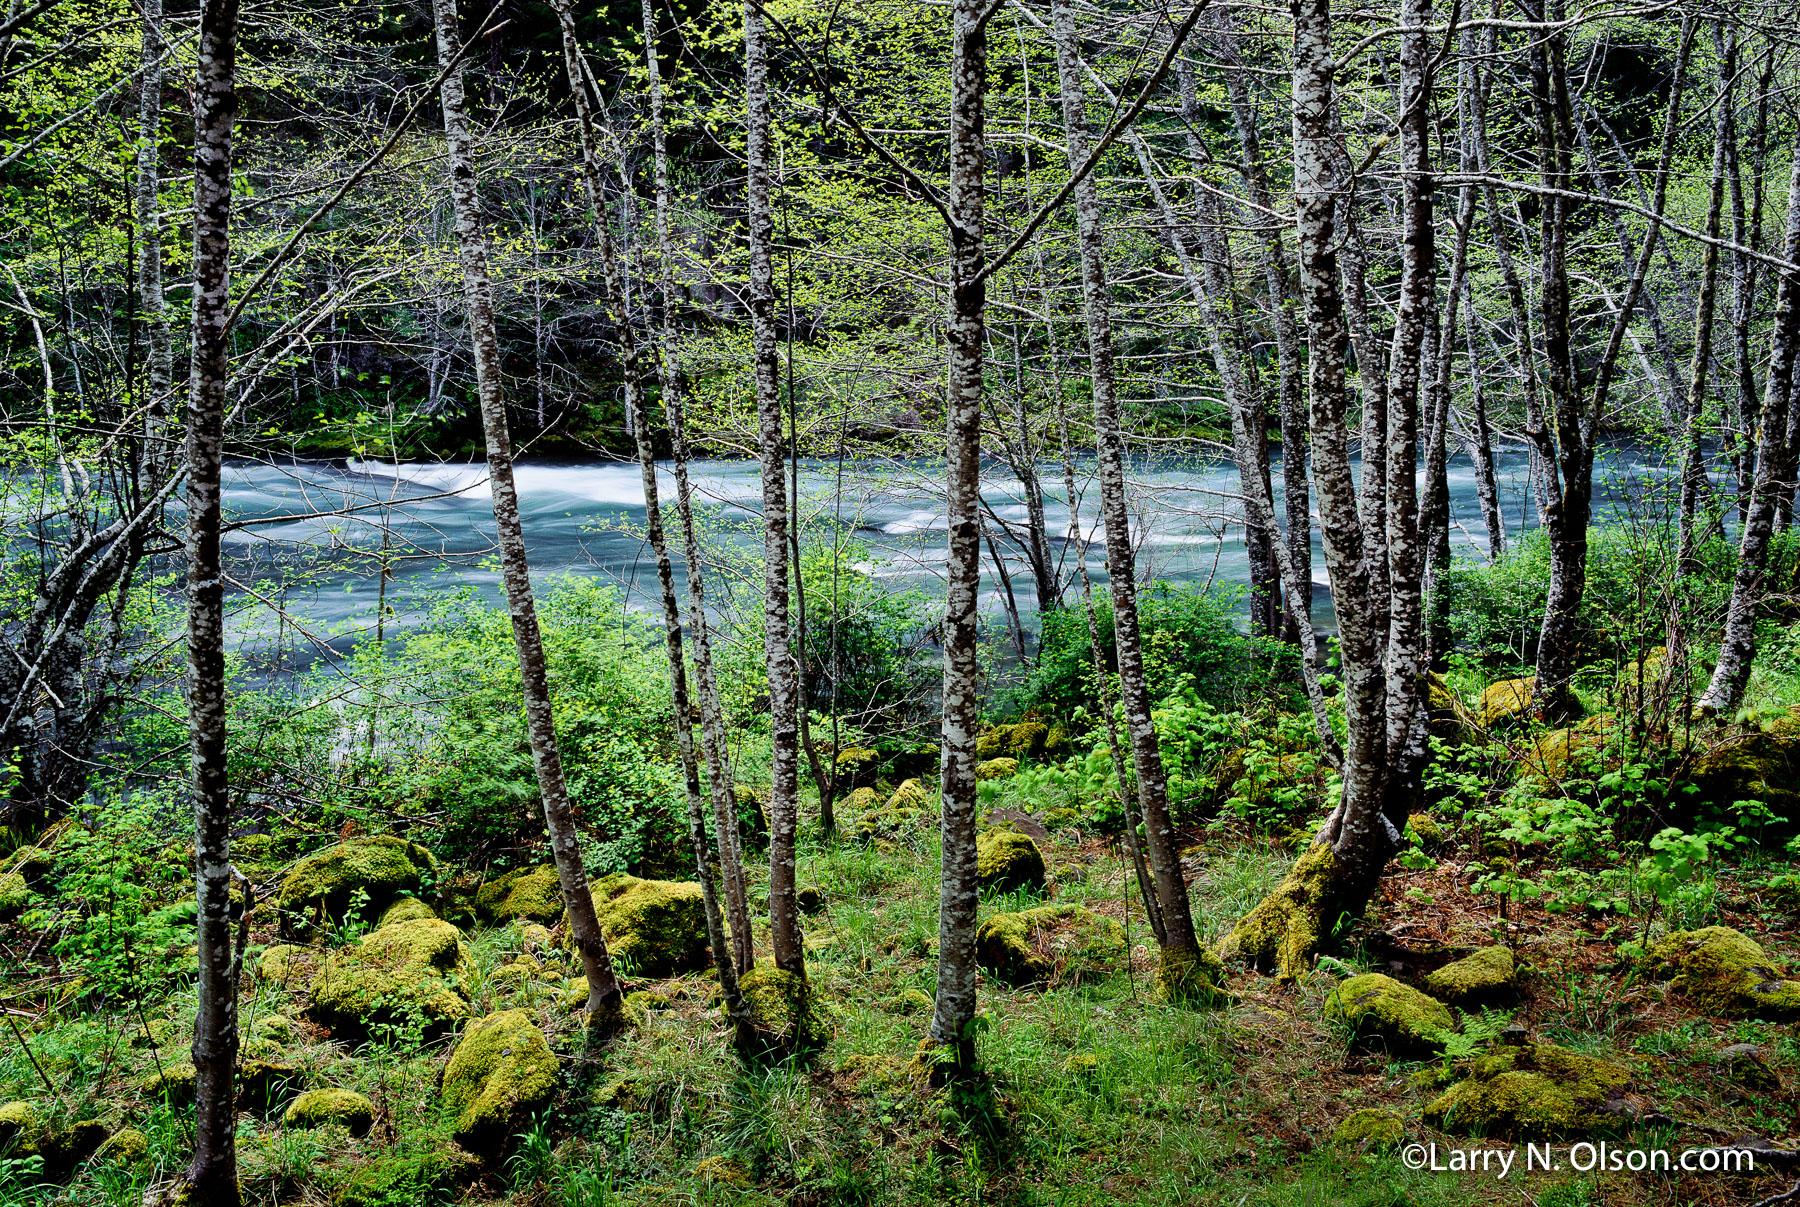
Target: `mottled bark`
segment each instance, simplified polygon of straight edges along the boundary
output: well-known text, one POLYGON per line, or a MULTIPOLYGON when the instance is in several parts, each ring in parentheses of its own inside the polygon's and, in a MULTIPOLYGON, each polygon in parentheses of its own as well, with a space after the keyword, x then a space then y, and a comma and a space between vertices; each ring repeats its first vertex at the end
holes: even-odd
POLYGON ((948 352, 946 419, 947 552, 941 756, 941 869, 936 1003, 928 1037, 949 1049, 959 1070, 973 1068, 977 973, 974 945, 978 909, 976 743, 980 714, 978 646, 980 555, 979 482, 985 333, 984 212, 985 101, 987 46, 982 0, 955 0, 951 77, 948 217, 951 283, 945 334, 948 352))
MULTIPOLYGON (((1120 687, 1136 775, 1139 806, 1144 821, 1146 855, 1155 879, 1168 951, 1191 951, 1198 946, 1167 798, 1167 789, 1144 662, 1125 482, 1125 453, 1116 393, 1112 326, 1097 183, 1089 173, 1074 188, 1091 385, 1095 415, 1097 462, 1120 687)), ((1086 161, 1089 143, 1077 37, 1067 0, 1054 0, 1053 12, 1068 164, 1072 173, 1086 161)))
POLYGON ((224 429, 230 391, 230 238, 233 138, 238 106, 236 68, 239 16, 238 0, 207 0, 201 7, 197 74, 194 89, 194 159, 192 352, 187 403, 187 510, 188 702, 195 832, 197 963, 197 1006, 192 1050, 196 1100, 194 1155, 184 1177, 190 1202, 231 1207, 240 1201, 235 1158, 235 1072, 238 1038, 230 891, 232 875, 229 847, 232 814, 227 763, 227 701, 221 481, 224 429))
MULTIPOLYGON (((1796 356, 1800 353, 1800 272, 1781 272, 1771 334, 1770 362, 1761 404, 1755 483, 1740 539, 1739 554, 1718 662, 1697 707, 1704 713, 1730 716, 1742 702, 1756 651, 1756 616, 1767 589, 1766 579, 1769 544, 1782 499, 1792 499, 1796 466, 1794 449, 1788 439, 1796 356)), ((1784 255, 1789 264, 1800 262, 1800 141, 1797 137, 1789 190, 1784 255)))
POLYGON ((675 250, 671 232, 669 167, 664 99, 657 48, 658 29, 652 0, 643 0, 647 78, 653 142, 657 285, 661 300, 658 370, 661 397, 669 431, 678 515, 683 537, 693 658, 721 878, 737 970, 742 974, 754 967, 754 943, 725 721, 711 649, 710 623, 705 604, 704 568, 694 514, 685 421, 686 380, 681 367, 676 319, 675 250))
MULTIPOLYGON (((1745 252, 1735 252, 1732 259, 1732 343, 1735 392, 1731 441, 1740 526, 1749 519, 1756 464, 1758 404, 1755 366, 1751 350, 1751 329, 1754 321, 1761 262, 1745 252)), ((1742 165, 1735 125, 1727 149, 1733 218, 1733 242, 1754 252, 1762 249, 1768 110, 1774 70, 1774 44, 1766 50, 1758 80, 1749 151, 1752 178, 1750 203, 1746 214, 1742 165)))
POLYGON ((773 224, 770 197, 771 124, 764 19, 755 0, 744 6, 746 106, 746 189, 749 265, 747 298, 752 324, 754 385, 757 404, 764 543, 764 646, 771 721, 770 863, 769 906, 773 962, 781 970, 804 976, 804 954, 796 895, 796 850, 798 815, 798 685, 790 627, 789 538, 790 513, 786 481, 787 441, 783 431, 772 256, 773 224))
MULTIPOLYGON (((616 1024, 622 1004, 621 991, 594 908, 560 756, 541 629, 538 622, 514 480, 511 441, 505 410, 503 364, 496 330, 487 246, 465 101, 464 71, 459 67, 446 73, 440 86, 455 232, 459 251, 466 319, 474 362, 501 569, 520 669, 527 733, 551 848, 573 939, 582 960, 590 992, 586 1007, 591 1025, 604 1029, 616 1024)), ((436 48, 441 65, 455 62, 459 40, 455 0, 434 0, 436 48)))

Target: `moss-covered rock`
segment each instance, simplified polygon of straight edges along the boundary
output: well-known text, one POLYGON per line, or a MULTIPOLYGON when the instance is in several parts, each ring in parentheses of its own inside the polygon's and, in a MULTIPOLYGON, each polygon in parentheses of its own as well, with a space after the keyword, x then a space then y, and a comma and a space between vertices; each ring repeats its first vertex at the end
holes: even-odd
POLYGON ((1780 1075, 1769 1062, 1767 1049, 1759 1045, 1747 1043, 1728 1045, 1719 1054, 1716 1061, 1718 1069, 1730 1083, 1744 1089, 1766 1092, 1774 1092, 1783 1089, 1780 1075))
POLYGON ((257 964, 260 978, 269 983, 284 987, 296 984, 306 979, 314 967, 314 954, 307 948, 286 944, 274 944, 265 949, 257 964))
POLYGON ((871 748, 861 747, 849 747, 839 752, 834 763, 836 777, 839 783, 846 784, 854 788, 872 785, 878 773, 881 759, 879 752, 871 748))
POLYGON ((1352 1151, 1386 1153, 1397 1147, 1405 1139, 1405 1121, 1396 1111, 1380 1108, 1364 1108, 1353 1112, 1338 1124, 1331 1137, 1334 1146, 1352 1151))
POLYGON ((24 912, 30 901, 30 890, 25 877, 16 871, 0 875, 0 921, 8 921, 24 912))
POLYGON ((312 1129, 336 1123, 346 1127, 352 1135, 361 1136, 368 1132, 374 1120, 374 1105, 362 1094, 346 1089, 332 1087, 308 1090, 294 1099, 283 1115, 283 1126, 296 1129, 312 1129))
POLYGON ((976 768, 976 777, 978 781, 998 780, 1011 778, 1017 774, 1020 762, 1015 758, 1003 757, 981 761, 976 768))
POLYGON ((1473 718, 1462 701, 1450 687, 1441 673, 1431 671, 1427 680, 1428 725, 1431 735, 1447 742, 1459 742, 1473 725, 1473 718))
POLYGON ((488 984, 497 992, 516 992, 522 989, 536 977, 538 970, 534 963, 515 962, 496 969, 488 975, 488 984))
POLYGON ((1429 1055, 1443 1050, 1445 1035, 1455 1030, 1454 1018, 1443 1003, 1384 974, 1372 973, 1347 978, 1325 999, 1325 1017, 1348 1027, 1358 1042, 1377 1042, 1396 1054, 1411 1056, 1429 1055))
POLYGON ((493 1013, 473 1023, 463 1034, 444 1071, 442 1090, 445 1106, 454 1116, 454 1136, 458 1143, 473 1154, 490 1155, 498 1153, 512 1136, 520 1131, 533 1114, 547 1107, 555 1096, 558 1061, 530 1013, 522 1009, 493 1013))
POLYGON ((816 915, 823 911, 826 905, 826 897, 822 889, 813 885, 799 887, 796 894, 796 902, 801 913, 809 916, 816 915))
POLYGON ((278 901, 288 933, 302 933, 319 922, 343 920, 354 901, 363 900, 363 917, 378 917, 400 894, 422 895, 427 886, 434 890, 441 871, 436 857, 424 847, 390 834, 350 839, 301 859, 283 880, 278 901))
POLYGON ((565 907, 557 869, 553 863, 533 867, 514 869, 483 885, 477 892, 475 902, 478 913, 491 921, 528 920, 552 926, 563 916, 565 907))
POLYGON ((1115 970, 1126 957, 1124 929, 1116 921, 1072 904, 1051 904, 1017 912, 995 914, 980 925, 976 937, 977 962, 1006 984, 1021 985, 1049 982, 1058 983, 1097 979, 1115 970))
POLYGON ((359 1030, 376 1021, 391 1022, 416 1013, 429 1029, 438 1030, 467 1017, 470 1009, 460 990, 468 971, 468 952, 456 927, 439 919, 418 919, 375 930, 356 943, 331 952, 312 983, 313 1011, 329 1024, 359 1030))
POLYGON ((900 1015, 916 1015, 931 1012, 935 1007, 935 1001, 931 995, 916 987, 908 987, 888 998, 884 1006, 888 1013, 900 1015))
POLYGON ((804 1054, 817 1051, 830 1040, 829 1026, 819 1006, 816 993, 806 977, 776 967, 770 962, 760 962, 740 979, 740 988, 759 1029, 769 1047, 782 1054, 804 1054))
POLYGON ((698 883, 648 880, 617 873, 592 882, 592 899, 613 960, 636 975, 659 978, 682 972, 699 971, 708 966, 708 944, 703 895, 698 883))
POLYGON ((46 1128, 35 1106, 30 1101, 16 1100, 0 1105, 0 1154, 16 1157, 39 1155, 46 1137, 46 1128))
POLYGON ((1426 992, 1444 1003, 1467 1010, 1502 1004, 1515 997, 1517 974, 1516 963, 1512 952, 1507 947, 1497 945, 1480 949, 1468 956, 1438 968, 1423 978, 1426 992))
POLYGON ((474 1179, 481 1167, 476 1159, 453 1146, 435 1150, 390 1153, 353 1169, 336 1194, 334 1207, 411 1207, 449 1197, 446 1192, 458 1183, 474 1179))
POLYGON ((1409 816, 1405 829, 1406 836, 1415 842, 1421 849, 1430 854, 1435 854, 1443 850, 1447 843, 1447 836, 1443 828, 1436 819, 1425 813, 1414 813, 1409 816))
POLYGON ((102 1147, 101 1155, 127 1166, 135 1166, 145 1161, 149 1151, 149 1138, 143 1131, 135 1128, 124 1128, 114 1133, 102 1147))
POLYGON ((1535 676, 1497 681, 1482 691, 1478 716, 1481 726, 1486 729, 1517 722, 1527 717, 1532 704, 1535 676))
MULTIPOLYGON (((237 1070, 238 1104, 241 1108, 266 1113, 285 1102, 300 1089, 304 1079, 303 1073, 277 1052, 268 1052, 265 1047, 264 1054, 255 1057, 241 1056, 237 1070)), ((252 1041, 260 1045, 267 1045, 269 1041, 252 1041)))
POLYGON ((885 803, 874 809, 859 812, 857 828, 859 838, 866 842, 884 834, 894 833, 929 821, 937 816, 932 800, 919 779, 914 778, 903 781, 885 803))
POLYGON ((430 906, 416 897, 405 896, 399 898, 381 914, 376 924, 376 929, 397 923, 425 919, 434 919, 439 916, 430 906))
POLYGON ((197 1072, 191 1060, 165 1064, 142 1079, 139 1088, 146 1097, 178 1107, 193 1104, 197 1089, 197 1072))
POLYGON ((174 1034, 173 1024, 166 1018, 151 1017, 140 1022, 133 1032, 130 1043, 135 1048, 159 1048, 168 1043, 174 1034))
POLYGON ((1036 843, 1026 834, 1008 830, 987 830, 977 837, 977 877, 981 889, 997 892, 1009 892, 1024 889, 1042 891, 1046 883, 1047 871, 1043 857, 1036 843))
POLYGON ((1424 1123, 1453 1134, 1519 1140, 1576 1138, 1619 1131, 1640 1112, 1629 1096, 1632 1074, 1628 1068, 1543 1042, 1493 1048, 1470 1063, 1470 1075, 1425 1107, 1424 1123))
POLYGON ((276 1014, 260 1014, 255 1017, 250 1026, 250 1034, 255 1038, 270 1041, 280 1045, 289 1045, 295 1041, 295 1025, 292 1020, 284 1015, 276 1014))
POLYGON ((1721 809, 1730 809, 1738 800, 1758 800, 1778 816, 1800 820, 1800 719, 1791 714, 1778 718, 1766 726, 1727 732, 1728 736, 1705 749, 1694 762, 1690 778, 1697 789, 1695 803, 1710 803, 1721 809))
POLYGON ((1785 978, 1785 969, 1756 942, 1735 929, 1715 926, 1698 930, 1672 933, 1654 945, 1649 954, 1654 973, 1669 977, 1672 988, 1700 1010, 1730 1018, 1761 1018, 1776 1022, 1800 1019, 1800 982, 1785 978))
POLYGON ((44 846, 23 846, 0 859, 0 871, 21 875, 32 887, 37 887, 48 877, 54 866, 54 854, 44 846))

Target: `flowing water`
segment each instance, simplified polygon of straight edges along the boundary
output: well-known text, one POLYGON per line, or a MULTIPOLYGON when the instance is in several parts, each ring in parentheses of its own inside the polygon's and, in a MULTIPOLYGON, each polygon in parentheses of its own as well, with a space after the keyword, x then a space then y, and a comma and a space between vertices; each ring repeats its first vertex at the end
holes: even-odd
MULTIPOLYGON (((352 462, 234 463, 225 477, 230 552, 239 558, 237 632, 254 644, 291 648, 299 661, 349 649, 360 636, 403 630, 434 597, 466 586, 494 604, 502 601, 485 465, 352 462)), ((631 607, 655 607, 655 565, 641 534, 646 513, 640 473, 636 463, 520 464, 516 470, 522 517, 535 577, 602 576, 615 582, 631 607)), ((858 565, 884 583, 941 595, 945 536, 940 463, 884 461, 801 463, 800 494, 816 540, 829 542, 834 531, 856 544, 858 565)), ((1159 462, 1134 465, 1134 530, 1141 576, 1183 583, 1244 584, 1248 575, 1234 467, 1223 462, 1159 462)), ((734 561, 743 587, 752 588, 761 548, 759 479, 754 461, 707 459, 691 466, 725 587, 734 561)), ((1043 466, 1048 527, 1066 576, 1084 553, 1096 583, 1106 581, 1092 463, 1079 467, 1073 508, 1059 466, 1043 466)), ((1486 542, 1471 467, 1459 457, 1449 465, 1454 545, 1464 554, 1480 554, 1486 542)), ((1499 454, 1498 473, 1508 533, 1527 520, 1524 455, 1499 454)), ((1026 511, 1019 483, 990 466, 983 499, 995 515, 1023 527, 1026 511)), ((1013 594, 1027 623, 1035 609, 1035 586, 1018 550, 1000 542, 1013 594)), ((1315 540, 1316 624, 1329 631, 1334 620, 1322 553, 1315 540)), ((1005 587, 984 549, 982 606, 998 616, 1005 587)), ((1597 473, 1635 475, 1647 467, 1641 456, 1616 451, 1597 473)), ((666 507, 673 498, 673 478, 664 465, 660 487, 666 507)))

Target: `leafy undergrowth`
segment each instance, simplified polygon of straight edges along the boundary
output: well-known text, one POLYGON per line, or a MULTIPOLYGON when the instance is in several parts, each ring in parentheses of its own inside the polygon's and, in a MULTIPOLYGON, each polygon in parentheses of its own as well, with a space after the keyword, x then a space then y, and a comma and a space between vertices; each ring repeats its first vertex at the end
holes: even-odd
MULTIPOLYGON (((1457 950, 1499 941, 1513 947, 1525 971, 1513 1019, 1544 1039, 1630 1065, 1639 1088, 1665 1116, 1780 1142, 1795 1130, 1795 1100, 1786 1090, 1745 1093, 1721 1073, 1715 1058, 1728 1043, 1758 1042, 1785 1083, 1800 1077, 1800 1051, 1788 1029, 1697 1016, 1618 958, 1630 924, 1558 913, 1475 890, 1485 866, 1450 849, 1429 866, 1393 868, 1379 901, 1336 957, 1296 986, 1240 973, 1230 1007, 1174 1008, 1154 998, 1154 955, 1125 862, 1104 842, 1065 828, 1046 844, 1054 898, 1100 911, 1128 927, 1131 957, 1103 979, 1031 989, 982 984, 984 1086, 955 1094, 924 1088, 905 1068, 928 1024, 936 930, 936 835, 924 828, 873 849, 831 844, 802 851, 801 881, 822 887, 828 906, 808 923, 809 967, 833 1028, 830 1044, 812 1064, 746 1072, 731 1055, 709 980, 697 974, 633 983, 644 1024, 606 1049, 588 1048, 563 992, 568 967, 515 926, 469 928, 470 968, 463 985, 474 1013, 529 1008, 563 1057, 558 1101, 486 1167, 448 1157, 450 1127, 436 1090, 451 1042, 402 1023, 352 1048, 305 1018, 305 991, 248 977, 242 1029, 260 1035, 272 1015, 294 1020, 276 1063, 287 1066, 263 1102, 245 1101, 238 1144, 248 1202, 387 1207, 487 1201, 550 1205, 791 1203, 1224 1204, 1737 1203, 1785 1188, 1780 1176, 1432 1172, 1407 1170, 1397 1154, 1342 1151, 1330 1141, 1336 1124, 1359 1108, 1390 1107, 1405 1117, 1408 1139, 1466 1148, 1487 1143, 1432 1134, 1418 1120, 1431 1093, 1414 1076, 1433 1067, 1356 1046, 1324 1017, 1323 998, 1341 977, 1367 970, 1413 976, 1457 950), (284 1127, 281 1108, 301 1085, 358 1090, 375 1106, 368 1135, 284 1127), (531 975, 494 975, 521 960, 531 975)), ((183 1161, 191 1124, 182 1101, 157 1102, 154 1078, 186 1058, 191 997, 143 995, 105 1005, 43 981, 13 986, 16 1000, 51 1003, 0 1042, 0 1098, 30 1100, 51 1123, 90 1118, 143 1132, 144 1156, 108 1149, 68 1175, 16 1154, 0 1163, 0 1201, 132 1205, 183 1161)), ((1216 841, 1189 850, 1188 869, 1201 930, 1215 937, 1278 880, 1291 855, 1270 844, 1216 841)), ((1784 917, 1724 876, 1715 905, 1719 920, 1755 934, 1777 955, 1794 944, 1784 917)), ((1664 1126, 1618 1143, 1678 1150, 1708 1137, 1664 1126)), ((1491 1036, 1506 1019, 1492 1013, 1466 1029, 1491 1036)), ((984 914, 1026 903, 1008 896, 984 903, 984 914)), ((7 944, 42 942, 13 926, 7 944)), ((32 951, 12 950, 13 968, 28 967, 32 951)))

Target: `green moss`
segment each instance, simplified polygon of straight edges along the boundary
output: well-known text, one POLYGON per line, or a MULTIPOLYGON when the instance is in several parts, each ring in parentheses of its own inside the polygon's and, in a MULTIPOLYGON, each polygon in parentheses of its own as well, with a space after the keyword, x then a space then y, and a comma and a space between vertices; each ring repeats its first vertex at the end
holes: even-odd
POLYGON ((334 1087, 309 1090, 299 1095, 288 1107, 283 1116, 283 1126, 296 1129, 311 1129, 333 1124, 343 1124, 353 1135, 362 1136, 368 1132, 374 1120, 374 1108, 369 1099, 354 1091, 334 1087))
POLYGON ((23 912, 29 903, 30 891, 25 876, 17 871, 0 875, 0 920, 10 920, 23 912))
POLYGON ((909 987, 900 991, 887 1000, 885 1007, 889 1013, 901 1015, 914 1015, 931 1012, 935 1006, 935 1001, 931 995, 915 987, 909 987))
POLYGON ((1230 999, 1223 987, 1227 971, 1219 957, 1209 948, 1163 947, 1159 954, 1156 982, 1159 995, 1166 1001, 1202 1005, 1222 1004, 1230 999))
POLYGON ((1034 721, 1024 721, 1011 726, 1006 741, 1006 753, 1015 758, 1036 758, 1043 753, 1050 729, 1045 723, 1034 721))
POLYGON ((911 778, 901 783, 889 798, 884 807, 890 813, 901 815, 912 815, 932 812, 932 801, 919 779, 911 778))
POLYGON ((818 1051, 830 1040, 829 1026, 819 1008, 814 991, 807 977, 775 967, 771 962, 760 962, 740 979, 740 987, 751 1012, 769 1047, 780 1054, 803 1054, 818 1051))
POLYGON ((1726 810, 1742 799, 1760 801, 1777 815, 1791 819, 1800 817, 1800 730, 1789 717, 1774 721, 1767 729, 1751 729, 1704 749, 1694 764, 1691 776, 1697 790, 1697 803, 1707 802, 1726 810))
POLYGON ((258 970, 261 979, 276 986, 285 986, 300 980, 305 974, 308 962, 300 958, 306 954, 306 948, 285 944, 276 944, 267 948, 259 959, 258 970))
POLYGON ((45 1138, 45 1129, 42 1120, 32 1102, 19 1100, 0 1105, 0 1155, 19 1157, 39 1154, 45 1138))
POLYGON ((284 1015, 276 1014, 264 1014, 257 1016, 251 1024, 250 1031, 253 1037, 271 1041, 280 1045, 293 1044, 295 1037, 293 1021, 284 1015))
POLYGON ((1625 1099, 1632 1073, 1623 1066, 1573 1052, 1548 1043, 1496 1048, 1471 1064, 1471 1074, 1425 1108, 1424 1123, 1450 1133, 1520 1140, 1570 1138, 1622 1130, 1634 1113, 1625 1099))
POLYGON ((822 889, 817 886, 808 885, 797 889, 796 900, 798 907, 802 913, 809 916, 816 915, 824 910, 826 903, 826 898, 822 889))
POLYGON ((648 880, 617 873, 600 879, 591 884, 592 898, 606 942, 614 960, 636 975, 659 978, 682 972, 698 971, 709 965, 703 894, 698 883, 648 880))
MULTIPOLYGON (((242 1058, 236 1071, 240 1106, 267 1112, 297 1091, 303 1081, 303 1074, 293 1065, 276 1054, 254 1058, 242 1058)), ((265 1045, 268 1041, 254 1041, 265 1045)))
POLYGON ((28 882, 35 885, 49 875, 54 865, 54 854, 43 846, 23 846, 0 859, 0 869, 20 875, 28 882))
POLYGON ((867 842, 884 833, 891 833, 935 817, 935 809, 931 799, 920 780, 914 778, 903 781, 885 803, 876 808, 859 810, 857 829, 860 840, 867 842))
POLYGON ((173 1024, 167 1019, 154 1017, 141 1022, 134 1031, 131 1040, 132 1046, 138 1048, 158 1048, 168 1043, 174 1032, 173 1024))
POLYGON ((312 984, 313 1009, 329 1023, 359 1029, 377 1021, 389 1021, 416 1013, 429 1028, 439 1028, 468 1016, 468 1005, 459 991, 468 965, 468 953, 457 928, 439 919, 419 919, 378 929, 328 957, 312 984))
POLYGON ((467 1155, 452 1149, 385 1155, 355 1169, 339 1190, 335 1200, 335 1207, 415 1207, 438 1198, 451 1186, 477 1172, 476 1163, 467 1155))
POLYGON ((512 1010, 493 1013, 473 1023, 464 1033, 444 1071, 442 1089, 445 1106, 454 1116, 454 1136, 458 1143, 473 1154, 494 1155, 539 1111, 547 1107, 556 1095, 558 1060, 528 1010, 512 1010))
POLYGON ((1237 924, 1215 950, 1225 964, 1243 963, 1262 971, 1276 971, 1282 980, 1293 980, 1310 967, 1326 935, 1329 921, 1342 912, 1334 908, 1337 877, 1337 859, 1328 844, 1314 842, 1304 850, 1282 883, 1237 924))
POLYGON ((553 926, 562 916, 565 908, 558 873, 554 863, 527 868, 515 869, 482 886, 475 896, 477 912, 488 919, 498 921, 526 919, 553 926))
POLYGON ((1424 977, 1424 988, 1433 996, 1449 1005, 1470 1009, 1503 1003, 1514 995, 1517 971, 1513 953, 1505 946, 1490 946, 1479 950, 1467 957, 1443 966, 1424 977))
POLYGON ((749 1172, 742 1163, 734 1158, 718 1156, 701 1159, 691 1170, 690 1176, 704 1187, 727 1186, 737 1188, 748 1188, 752 1183, 749 1172))
POLYGON ((1445 1035, 1456 1028, 1452 1014, 1441 1002, 1384 974, 1364 974, 1346 979, 1325 999, 1325 1017, 1347 1026, 1359 1041, 1381 1043, 1397 1054, 1412 1056, 1430 1055, 1443 1049, 1445 1035))
POLYGON ((1536 677, 1524 677, 1498 681, 1490 685, 1482 692, 1478 717, 1481 727, 1490 728, 1520 721, 1529 714, 1536 677))
POLYGON ((1784 970, 1757 942, 1731 928, 1715 927, 1672 933, 1654 945, 1649 954, 1654 972, 1670 977, 1671 987, 1701 1010, 1730 1018, 1761 1018, 1773 1021, 1789 1021, 1800 1018, 1800 982, 1785 979, 1784 970))
POLYGON ((987 760, 979 763, 976 769, 976 777, 978 781, 998 780, 1011 778, 1017 774, 1020 762, 1016 758, 1002 757, 987 760))
POLYGON ((304 858, 284 878, 278 898, 285 928, 296 934, 324 920, 342 920, 359 892, 366 896, 365 916, 376 916, 403 893, 418 894, 428 882, 435 885, 440 873, 437 859, 422 846, 388 834, 350 839, 304 858))
POLYGON ((1042 891, 1046 883, 1047 871, 1043 857, 1036 844, 1028 835, 1011 830, 987 830, 977 837, 977 877, 981 889, 997 892, 1008 892, 1024 889, 1042 891))
POLYGON ((376 925, 376 929, 402 922, 424 919, 434 919, 439 916, 429 905, 415 897, 400 897, 382 913, 376 925))
POLYGON ((149 1153, 149 1138, 143 1131, 135 1128, 125 1128, 113 1134, 103 1147, 101 1154, 123 1165, 134 1166, 144 1161, 149 1153))
POLYGON ((140 1082, 140 1090, 147 1097, 179 1107, 191 1104, 194 1100, 197 1088, 197 1076, 195 1067, 190 1060, 164 1065, 158 1070, 151 1073, 140 1082))
POLYGON ((1341 1121, 1333 1131, 1331 1139, 1335 1147, 1364 1152, 1390 1152, 1405 1139, 1405 1123, 1402 1117, 1394 1111, 1380 1108, 1364 1108, 1354 1112, 1341 1121))
POLYGON ((1003 756, 1006 752, 1008 738, 1010 733, 1011 726, 1000 726, 987 729, 977 736, 976 755, 978 759, 987 760, 1003 756))
POLYGON ((834 765, 838 782, 857 786, 871 784, 878 773, 881 755, 875 749, 860 747, 849 747, 839 752, 834 765))
POLYGON ((1046 829, 1052 832, 1074 825, 1080 821, 1081 815, 1078 810, 1064 807, 1047 810, 1044 815, 1043 820, 1046 829))
POLYGON ((1416 813, 1409 816, 1405 829, 1406 835, 1417 842, 1422 849, 1429 853, 1436 853, 1442 850, 1447 842, 1447 837, 1441 825, 1428 814, 1416 813))
POLYGON ((1017 912, 995 914, 980 925, 976 937, 977 962, 1003 982, 1014 985, 1098 979, 1115 969, 1126 956, 1125 934, 1118 922, 1073 904, 1051 904, 1017 912))

